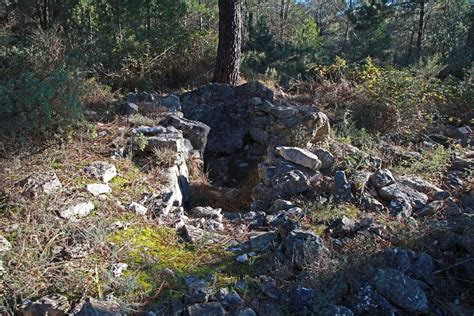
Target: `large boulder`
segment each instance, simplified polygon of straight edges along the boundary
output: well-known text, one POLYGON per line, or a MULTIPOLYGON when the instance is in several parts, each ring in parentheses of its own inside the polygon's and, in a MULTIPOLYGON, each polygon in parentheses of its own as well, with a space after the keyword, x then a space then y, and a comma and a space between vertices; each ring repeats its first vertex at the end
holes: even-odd
POLYGON ((211 128, 208 139, 207 150, 211 152, 220 153, 231 154, 241 149, 244 145, 244 138, 248 130, 245 123, 247 119, 247 107, 246 98, 241 96, 238 89, 229 85, 215 84, 211 84, 200 87, 199 89, 186 93, 182 97, 182 106, 185 117, 189 119, 202 122, 211 128))
POLYGON ((211 128, 208 139, 207 151, 222 154, 234 154, 248 144, 259 143, 264 146, 271 145, 300 146, 305 148, 309 143, 323 140, 329 134, 329 119, 315 107, 297 106, 281 100, 273 100, 273 92, 262 84, 255 82, 250 82, 237 87, 219 84, 211 84, 203 86, 196 90, 182 95, 182 106, 185 117, 192 120, 203 122, 211 128))

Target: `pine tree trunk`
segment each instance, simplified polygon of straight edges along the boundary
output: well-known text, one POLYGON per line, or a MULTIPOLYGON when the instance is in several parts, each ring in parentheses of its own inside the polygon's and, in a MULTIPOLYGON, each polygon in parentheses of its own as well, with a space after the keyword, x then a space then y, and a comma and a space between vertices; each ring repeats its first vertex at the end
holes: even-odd
POLYGON ((424 0, 420 0, 420 8, 419 19, 418 32, 416 46, 416 55, 417 61, 421 61, 420 60, 422 56, 422 46, 423 30, 424 22, 425 6, 425 2, 424 0))
POLYGON ((241 45, 242 37, 241 33, 242 29, 242 23, 241 0, 219 0, 219 38, 218 51, 214 76, 214 82, 230 84, 234 85, 238 82, 241 53, 241 45))

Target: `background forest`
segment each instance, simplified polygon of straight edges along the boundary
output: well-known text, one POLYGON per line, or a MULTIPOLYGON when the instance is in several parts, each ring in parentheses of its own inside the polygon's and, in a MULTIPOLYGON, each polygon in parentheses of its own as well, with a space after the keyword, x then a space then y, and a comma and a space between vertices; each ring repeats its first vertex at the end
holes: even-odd
MULTIPOLYGON (((243 2, 244 17, 242 79, 259 79, 282 88, 287 92, 302 93, 310 97, 309 101, 322 107, 364 103, 364 107, 378 110, 396 112, 403 106, 416 111, 425 103, 432 109, 439 104, 450 106, 455 103, 465 109, 472 95, 470 80, 474 34, 473 6, 466 0, 409 1, 269 0, 248 0, 243 2)), ((217 1, 211 0, 34 0, 5 0, 0 3, 0 94, 3 117, 22 118, 30 129, 55 130, 80 117, 80 104, 102 104, 110 101, 111 93, 137 90, 164 90, 194 87, 210 81, 217 49, 218 19, 217 1)))

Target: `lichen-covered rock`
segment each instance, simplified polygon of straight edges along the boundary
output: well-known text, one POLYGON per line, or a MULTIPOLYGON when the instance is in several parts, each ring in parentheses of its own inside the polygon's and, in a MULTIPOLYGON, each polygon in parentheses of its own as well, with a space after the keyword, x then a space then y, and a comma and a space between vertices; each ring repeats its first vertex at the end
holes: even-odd
POLYGON ((285 194, 295 194, 305 192, 310 189, 310 184, 309 180, 304 173, 299 170, 294 170, 287 172, 276 177, 272 179, 272 185, 280 191, 285 194))
POLYGON ((276 233, 274 232, 270 232, 266 233, 263 233, 258 235, 251 238, 249 242, 251 249, 257 252, 264 252, 271 249, 276 247, 278 243, 278 237, 276 233))
POLYGON ((330 305, 322 310, 319 315, 322 316, 352 316, 354 315, 352 311, 348 308, 343 306, 334 305, 330 305))
POLYGON ((395 269, 387 268, 385 269, 378 269, 372 281, 373 285, 379 293, 389 300, 392 304, 411 312, 426 312, 428 309, 428 300, 425 293, 418 282, 410 278, 400 271, 395 269))
POLYGON ((20 182, 17 184, 23 188, 23 192, 30 196, 31 198, 35 198, 41 194, 51 194, 56 192, 62 188, 61 182, 57 176, 54 172, 46 172, 32 175, 20 181, 20 182))
POLYGON ((344 171, 337 171, 335 175, 334 181, 333 196, 335 201, 340 203, 344 202, 348 202, 352 200, 353 196, 351 190, 351 186, 347 180, 346 176, 344 171))
POLYGON ((136 114, 139 112, 139 108, 135 103, 129 102, 125 102, 121 103, 118 109, 118 112, 122 115, 129 116, 135 114, 136 114))
POLYGON ((379 195, 386 200, 390 201, 391 200, 396 200, 401 199, 405 200, 410 203, 411 207, 418 209, 424 207, 428 201, 428 196, 423 193, 414 190, 402 184, 398 183, 394 183, 383 187, 378 190, 379 195))
POLYGON ((328 253, 327 249, 324 245, 322 239, 313 233, 309 231, 296 230, 289 233, 283 244, 283 250, 284 256, 290 265, 292 267, 296 269, 303 269, 313 265, 317 265, 325 258, 328 253))
POLYGON ((84 168, 84 172, 93 178, 101 180, 106 183, 113 179, 117 174, 117 171, 115 166, 106 162, 102 161, 97 161, 90 164, 84 168))
POLYGON ((353 311, 356 315, 387 315, 394 316, 399 314, 397 308, 390 304, 385 298, 375 291, 374 287, 370 285, 364 285, 357 289, 350 301, 350 306, 353 311))
POLYGON ((370 177, 370 180, 376 189, 380 189, 384 187, 392 184, 395 183, 395 179, 391 172, 387 169, 381 169, 377 171, 370 177))

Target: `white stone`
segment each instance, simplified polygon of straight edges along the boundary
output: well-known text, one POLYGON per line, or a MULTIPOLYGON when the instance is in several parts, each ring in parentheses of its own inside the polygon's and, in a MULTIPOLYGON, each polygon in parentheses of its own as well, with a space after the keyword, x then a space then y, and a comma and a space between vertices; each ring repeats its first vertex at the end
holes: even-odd
POLYGON ((240 263, 244 263, 248 261, 249 259, 247 254, 241 254, 243 255, 239 255, 236 259, 236 261, 240 263))
POLYGON ((69 206, 65 209, 61 211, 60 212, 60 216, 65 219, 72 221, 74 221, 78 219, 86 216, 95 208, 93 203, 89 201, 87 202, 80 202, 73 204, 69 206))
POLYGON ((322 164, 318 157, 314 154, 307 150, 301 148, 295 147, 291 147, 281 146, 276 148, 276 153, 283 158, 289 161, 302 166, 309 168, 313 170, 318 170, 321 168, 322 164))
POLYGON ((147 213, 147 208, 139 203, 133 202, 129 205, 129 209, 135 213, 139 215, 146 215, 147 213))
POLYGON ((114 277, 118 278, 122 276, 125 270, 127 270, 128 266, 126 263, 117 263, 112 265, 112 272, 114 276, 114 277))
POLYGON ((106 183, 113 179, 117 174, 117 171, 115 166, 106 162, 101 161, 97 161, 92 163, 84 168, 84 171, 92 177, 99 179, 106 183))
POLYGON ((94 196, 98 196, 102 194, 105 194, 113 192, 108 184, 88 184, 86 188, 88 192, 92 193, 94 196))
POLYGON ((12 247, 10 243, 4 236, 0 235, 0 256, 2 256, 6 254, 12 247))

